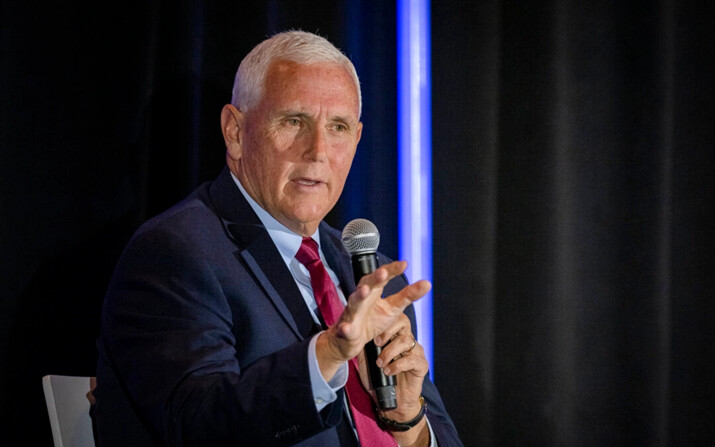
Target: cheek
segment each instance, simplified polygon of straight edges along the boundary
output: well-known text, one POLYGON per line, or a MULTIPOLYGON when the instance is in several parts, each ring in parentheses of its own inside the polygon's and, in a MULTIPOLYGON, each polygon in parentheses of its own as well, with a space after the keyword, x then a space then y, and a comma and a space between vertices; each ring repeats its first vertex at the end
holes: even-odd
POLYGON ((283 152, 294 145, 296 142, 296 136, 294 132, 282 131, 284 132, 277 132, 272 136, 273 146, 276 148, 277 152, 283 152))
POLYGON ((284 182, 284 175, 281 164, 277 164, 275 160, 263 160, 263 168, 259 175, 261 176, 261 182, 263 183, 264 187, 275 191, 276 189, 280 190, 284 182))
POLYGON ((354 152, 346 152, 343 148, 341 155, 335 158, 333 164, 333 169, 335 174, 342 178, 346 178, 349 172, 353 159, 354 152))

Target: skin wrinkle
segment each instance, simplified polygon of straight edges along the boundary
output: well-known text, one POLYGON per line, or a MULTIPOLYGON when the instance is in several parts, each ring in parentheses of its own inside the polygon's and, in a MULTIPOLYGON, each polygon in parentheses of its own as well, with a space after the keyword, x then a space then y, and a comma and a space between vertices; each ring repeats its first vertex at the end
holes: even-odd
MULTIPOLYGON (((358 88, 348 70, 340 64, 329 62, 302 64, 278 59, 270 65, 264 81, 264 92, 258 104, 244 113, 231 104, 224 106, 221 117, 226 147, 227 165, 253 199, 265 210, 290 230, 304 237, 312 235, 340 197, 361 136, 362 124, 359 120, 358 88)), ((381 356, 383 362, 391 363, 386 372, 400 375, 397 388, 398 408, 386 411, 385 416, 398 421, 411 420, 419 411, 419 398, 428 366, 420 346, 411 355, 401 356, 412 344, 410 322, 403 312, 406 306, 423 296, 432 287, 428 281, 419 281, 384 299, 381 294, 388 281, 404 273, 406 264, 403 260, 382 266, 361 280, 360 287, 352 293, 339 320, 317 338, 315 352, 321 374, 328 381, 344 362, 357 356, 364 389, 370 389, 363 352, 365 342, 381 335, 381 339, 388 340, 402 331, 409 335, 384 349, 381 356)), ((428 445, 430 437, 425 418, 409 431, 392 433, 400 445, 428 445)))
POLYGON ((231 117, 236 125, 236 142, 227 142, 227 160, 232 171, 240 180, 251 197, 290 229, 304 236, 312 234, 322 219, 335 204, 341 194, 361 135, 362 125, 359 121, 359 110, 356 86, 346 69, 334 63, 320 63, 301 65, 286 61, 277 61, 270 66, 265 82, 265 94, 255 108, 243 113, 230 106, 231 117))

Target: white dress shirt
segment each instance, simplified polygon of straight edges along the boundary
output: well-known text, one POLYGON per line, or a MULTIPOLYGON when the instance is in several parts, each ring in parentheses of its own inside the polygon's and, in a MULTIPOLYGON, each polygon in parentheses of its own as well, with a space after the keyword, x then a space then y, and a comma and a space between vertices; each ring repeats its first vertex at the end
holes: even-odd
MULTIPOLYGON (((306 267, 295 258, 302 242, 302 237, 296 234, 279 222, 258 204, 245 190, 238 179, 231 173, 232 178, 241 192, 261 221, 289 269, 298 286, 312 317, 317 324, 321 324, 317 314, 318 306, 313 294, 309 273, 306 267)), ((310 340, 308 355, 308 359, 311 383, 315 405, 318 412, 337 399, 337 391, 347 383, 348 373, 347 361, 343 363, 331 380, 326 381, 320 372, 316 352, 316 342, 320 332, 310 340)), ((335 286, 341 301, 346 305, 346 299, 339 285, 339 281, 335 273, 328 264, 320 247, 319 228, 311 237, 318 243, 320 258, 335 286)), ((431 426, 427 420, 428 427, 430 431, 430 447, 438 447, 431 426)))

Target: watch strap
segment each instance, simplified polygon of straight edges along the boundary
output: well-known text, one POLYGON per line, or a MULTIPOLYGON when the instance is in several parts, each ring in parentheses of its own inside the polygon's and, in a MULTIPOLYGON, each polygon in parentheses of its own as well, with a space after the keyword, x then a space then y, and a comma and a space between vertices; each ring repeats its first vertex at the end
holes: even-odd
POLYGON ((420 412, 413 418, 404 422, 399 422, 386 417, 381 411, 377 410, 377 421, 379 426, 384 430, 395 432, 403 432, 409 430, 420 422, 424 418, 426 411, 426 403, 423 397, 421 395, 419 399, 420 403, 420 412))

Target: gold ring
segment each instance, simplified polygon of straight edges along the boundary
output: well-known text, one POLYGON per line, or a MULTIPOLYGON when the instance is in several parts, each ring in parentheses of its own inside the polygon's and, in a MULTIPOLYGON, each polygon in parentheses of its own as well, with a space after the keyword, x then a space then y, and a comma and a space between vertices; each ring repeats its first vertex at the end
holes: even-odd
POLYGON ((416 340, 413 335, 412 339, 413 338, 412 344, 410 348, 406 351, 409 352, 410 352, 415 348, 416 344, 416 340))

